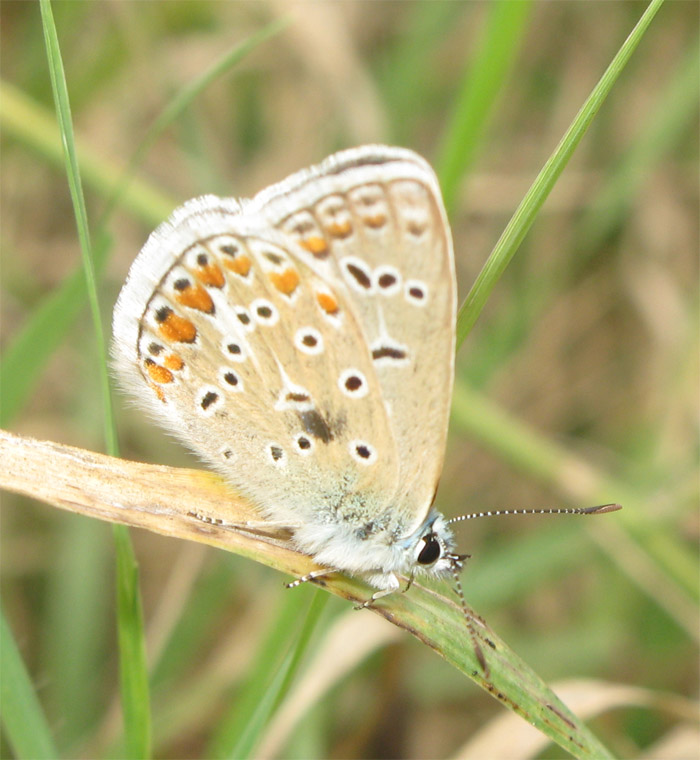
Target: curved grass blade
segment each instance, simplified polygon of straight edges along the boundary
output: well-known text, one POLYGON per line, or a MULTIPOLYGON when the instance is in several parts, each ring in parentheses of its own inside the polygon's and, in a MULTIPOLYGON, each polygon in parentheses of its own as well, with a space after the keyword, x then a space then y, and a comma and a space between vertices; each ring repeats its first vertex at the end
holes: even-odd
POLYGON ((2 723, 9 744, 18 760, 49 760, 58 757, 47 722, 16 643, 3 613, 0 608, 0 668, 2 675, 0 682, 0 702, 2 706, 2 723))
MULTIPOLYGON (((150 705, 141 604, 138 586, 138 572, 128 532, 123 526, 115 526, 113 531, 117 558, 117 600, 122 704, 129 757, 147 758, 151 753, 151 726, 150 705)), ((107 362, 107 353, 99 304, 87 215, 76 153, 69 99, 57 33, 49 0, 40 0, 41 15, 54 99, 65 152, 66 173, 72 199, 82 257, 87 292, 97 345, 106 449, 111 453, 117 454, 117 438, 111 401, 107 362)))
POLYGON ((524 238, 553 187, 588 128, 662 4, 665 0, 651 0, 642 16, 618 52, 576 116, 560 142, 538 175, 509 222, 476 280, 459 311, 457 323, 457 346, 460 346, 476 321, 493 289, 524 238))

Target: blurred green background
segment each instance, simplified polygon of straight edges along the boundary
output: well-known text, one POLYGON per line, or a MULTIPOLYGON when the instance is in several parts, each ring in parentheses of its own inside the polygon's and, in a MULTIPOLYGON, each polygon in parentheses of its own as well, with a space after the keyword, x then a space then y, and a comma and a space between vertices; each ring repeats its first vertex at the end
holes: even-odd
MULTIPOLYGON (((674 1, 661 9, 458 355, 454 418, 437 506, 448 515, 480 510, 622 501, 624 512, 599 518, 500 518, 471 522, 459 529, 460 549, 473 555, 462 577, 467 600, 509 644, 549 682, 586 678, 593 728, 620 757, 697 757, 698 529, 698 4, 674 1), (642 688, 606 703, 612 683, 642 688)), ((422 153, 439 172, 450 211, 462 299, 531 182, 646 6, 637 2, 197 2, 54 2, 94 235, 107 255, 100 291, 106 323, 126 272, 151 229, 180 201, 207 192, 245 197, 340 148, 370 142, 406 145, 422 153), (236 45, 285 16, 288 25, 207 86, 137 160, 136 178, 106 215, 112 186, 164 106, 236 45)), ((80 257, 70 199, 51 121, 53 106, 38 4, 0 3, 1 336, 4 364, 2 426, 23 434, 99 450, 103 446, 94 341, 84 299, 63 295, 58 318, 35 322, 78 266, 80 257)), ((225 553, 133 530, 140 570, 152 679, 156 757, 224 756, 237 713, 259 674, 262 643, 294 635, 314 590, 285 591, 279 574, 225 553)), ((120 756, 112 539, 109 526, 2 494, 2 603, 63 757, 120 756)), ((343 604, 332 599, 315 634, 292 719, 278 720, 257 757, 468 757, 465 745, 504 708, 407 635, 397 635, 369 613, 354 613, 368 631, 364 649, 343 604), (328 646, 332 654, 326 664, 312 660, 328 646)), ((123 457, 196 467, 195 459, 116 395, 123 457)), ((542 757, 561 757, 551 746, 542 757)))

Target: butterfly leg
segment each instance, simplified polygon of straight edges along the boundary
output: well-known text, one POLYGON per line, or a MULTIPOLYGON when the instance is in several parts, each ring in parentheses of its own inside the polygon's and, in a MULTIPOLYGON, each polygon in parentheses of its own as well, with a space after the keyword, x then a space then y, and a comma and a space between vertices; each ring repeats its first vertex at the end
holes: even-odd
POLYGON ((377 591, 368 599, 364 602, 355 606, 357 610, 369 608, 378 600, 384 597, 399 591, 404 592, 408 587, 402 590, 397 576, 393 574, 385 576, 380 576, 382 584, 386 586, 377 591))
POLYGON ((312 581, 317 578, 325 576, 335 572, 333 569, 320 569, 300 577, 289 583, 285 584, 288 589, 294 588, 304 583, 312 581))

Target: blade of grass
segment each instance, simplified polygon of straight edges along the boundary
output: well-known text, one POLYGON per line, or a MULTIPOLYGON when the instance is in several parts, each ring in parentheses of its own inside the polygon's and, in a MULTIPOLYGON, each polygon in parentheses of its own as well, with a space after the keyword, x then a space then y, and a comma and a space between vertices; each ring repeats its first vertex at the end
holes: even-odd
POLYGON ((476 150, 484 132, 498 96, 504 90, 504 83, 511 71, 527 27, 532 4, 529 0, 514 3, 510 0, 499 0, 489 4, 485 31, 479 43, 478 49, 464 76, 455 109, 442 140, 439 159, 436 166, 448 216, 454 209, 460 181, 473 162, 476 150))
MULTIPOLYGON (((136 562, 127 529, 123 526, 113 526, 117 559, 117 601, 122 702, 129 757, 145 758, 151 755, 151 719, 144 637, 136 562)), ((105 444, 109 453, 116 455, 118 447, 111 402, 104 332, 100 313, 88 222, 77 159, 68 92, 50 0, 40 0, 41 16, 53 93, 65 154, 66 172, 73 205, 81 251, 87 291, 97 346, 104 426, 105 444)))
POLYGON ((460 346, 476 321, 490 294, 530 228, 550 192, 629 59, 639 43, 652 20, 665 0, 651 0, 645 11, 572 122, 559 144, 545 164, 520 204, 502 234, 460 309, 457 322, 457 346, 460 346))
POLYGON ((207 750, 206 756, 219 758, 230 757, 240 758, 244 749, 249 753, 258 740, 269 716, 286 692, 302 657, 313 629, 325 604, 325 600, 318 598, 318 593, 302 587, 302 595, 311 597, 305 619, 295 643, 289 648, 290 632, 299 627, 301 601, 297 593, 285 597, 283 607, 270 627, 268 635, 258 652, 253 665, 250 669, 246 686, 238 695, 230 715, 221 720, 207 750), (281 659, 280 653, 288 647, 286 655, 281 659))
POLYGON ((21 760, 51 760, 58 757, 47 722, 20 653, 2 610, 0 608, 0 668, 2 675, 0 682, 0 702, 2 706, 1 717, 6 736, 15 756, 21 760))
POLYGON ((228 757, 244 760, 251 757, 259 743, 271 717, 288 692, 300 665, 316 626, 328 600, 327 596, 316 589, 301 631, 296 641, 291 647, 262 697, 258 702, 254 711, 228 757))
MULTIPOLYGON (((500 305, 498 313, 491 315, 488 324, 482 324, 473 353, 482 357, 481 363, 463 367, 473 388, 483 386, 499 368, 523 347, 544 312, 550 307, 555 293, 560 297, 590 263, 591 259, 623 225, 635 198, 653 183, 653 175, 679 150, 697 115, 698 72, 700 68, 700 50, 696 44, 680 58, 664 84, 658 88, 658 96, 647 104, 647 115, 618 161, 610 163, 605 172, 605 178, 576 223, 570 237, 571 255, 560 256, 534 280, 528 281, 528 287, 513 292, 511 300, 500 305)), ((669 369, 673 376, 680 379, 682 374, 669 369)), ((683 355, 695 355, 690 348, 683 355)))
POLYGON ((50 0, 40 0, 41 15, 52 87, 64 151, 65 164, 67 177, 76 223, 82 258, 89 305, 95 333, 104 423, 104 437, 107 452, 113 455, 117 454, 117 446, 107 367, 107 353, 97 290, 97 283, 91 249, 91 243, 86 209, 77 159, 70 106, 58 39, 51 8, 50 0))
MULTIPOLYGON (((53 443, 39 442, 0 432, 0 454, 8 463, 5 488, 41 499, 58 507, 147 528, 162 533, 225 548, 297 577, 317 568, 311 558, 296 551, 289 543, 275 536, 251 535, 234 529, 234 524, 246 525, 255 511, 227 485, 213 474, 129 462, 53 443), (224 503, 230 524, 207 523, 207 532, 191 516, 193 511, 202 515, 219 514, 224 503)), ((604 748, 532 671, 476 616, 474 630, 490 672, 484 674, 474 646, 470 646, 462 608, 453 601, 414 583, 409 593, 391 595, 378 601, 372 609, 417 637, 513 711, 524 717, 577 757, 609 757, 604 748)), ((278 660, 267 654, 283 651, 282 641, 288 637, 289 626, 276 625, 274 646, 259 655, 250 688, 260 690, 250 701, 254 709, 270 681, 260 675, 272 673, 278 660)), ((318 582, 336 595, 356 603, 364 603, 373 590, 364 582, 333 573, 318 582)), ((246 705, 236 704, 239 715, 252 715, 254 710, 243 711, 246 705)), ((224 739, 238 735, 227 731, 224 739)), ((225 749, 231 746, 226 740, 220 745, 225 749)), ((289 598, 298 606, 296 594, 289 598)), ((207 756, 222 756, 209 751, 207 756)))
POLYGON ((113 528, 117 565, 117 609, 120 679, 127 757, 132 758, 147 758, 151 756, 152 727, 143 620, 139 583, 139 571, 128 529, 124 526, 114 524, 113 528))

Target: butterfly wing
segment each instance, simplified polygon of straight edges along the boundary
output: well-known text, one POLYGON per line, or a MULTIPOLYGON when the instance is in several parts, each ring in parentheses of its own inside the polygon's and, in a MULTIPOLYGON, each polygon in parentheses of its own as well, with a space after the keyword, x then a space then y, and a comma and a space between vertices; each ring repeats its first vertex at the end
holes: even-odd
POLYGON ((380 146, 368 146, 338 153, 318 168, 298 174, 258 195, 252 202, 273 226, 284 231, 297 241, 309 266, 346 285, 350 306, 362 328, 382 394, 392 436, 398 449, 399 473, 393 494, 388 493, 386 506, 409 533, 425 519, 436 490, 443 463, 454 371, 456 288, 451 237, 436 177, 427 163, 411 151, 380 146))

